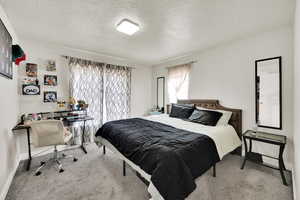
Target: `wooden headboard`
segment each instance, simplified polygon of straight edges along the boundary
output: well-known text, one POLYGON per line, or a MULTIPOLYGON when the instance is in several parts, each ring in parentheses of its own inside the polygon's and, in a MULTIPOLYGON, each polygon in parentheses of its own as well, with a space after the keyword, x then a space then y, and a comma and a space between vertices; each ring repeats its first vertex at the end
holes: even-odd
MULTIPOLYGON (((209 100, 199 99, 191 99, 189 100, 178 100, 178 103, 181 104, 195 104, 195 106, 203 107, 206 108, 211 109, 215 109, 224 110, 232 112, 232 114, 229 124, 233 126, 237 133, 240 138, 242 138, 242 110, 240 109, 234 109, 225 107, 219 104, 219 100, 207 99, 209 100)), ((167 113, 171 113, 170 112, 171 105, 167 105, 167 113)))

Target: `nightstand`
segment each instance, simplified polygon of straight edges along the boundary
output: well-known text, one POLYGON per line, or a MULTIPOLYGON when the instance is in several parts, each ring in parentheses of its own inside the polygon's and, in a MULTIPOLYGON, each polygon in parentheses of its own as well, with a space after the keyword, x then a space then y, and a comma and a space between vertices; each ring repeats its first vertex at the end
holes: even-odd
POLYGON ((263 163, 258 163, 258 164, 275 169, 280 171, 281 178, 284 185, 287 185, 286 179, 284 173, 285 169, 286 171, 285 165, 283 159, 283 154, 286 143, 286 136, 273 134, 268 133, 259 131, 247 130, 243 135, 243 139, 245 147, 245 155, 243 163, 241 167, 241 169, 243 169, 247 160, 248 160, 250 155, 252 152, 252 141, 258 141, 264 143, 273 144, 279 146, 279 153, 278 157, 273 157, 268 155, 260 154, 259 155, 267 157, 273 159, 278 160, 278 162, 279 168, 274 167, 263 163), (249 141, 249 148, 248 150, 247 138, 249 141))

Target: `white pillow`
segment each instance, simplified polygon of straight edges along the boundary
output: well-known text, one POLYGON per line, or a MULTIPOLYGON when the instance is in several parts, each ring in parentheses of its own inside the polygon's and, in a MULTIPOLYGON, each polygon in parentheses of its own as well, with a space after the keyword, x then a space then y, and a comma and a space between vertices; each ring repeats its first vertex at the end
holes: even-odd
POLYGON ((220 119, 218 121, 216 125, 217 126, 223 126, 228 125, 230 119, 232 115, 232 112, 223 110, 210 109, 202 107, 198 107, 198 106, 195 108, 202 110, 200 109, 204 110, 208 110, 215 111, 222 113, 222 115, 220 119))

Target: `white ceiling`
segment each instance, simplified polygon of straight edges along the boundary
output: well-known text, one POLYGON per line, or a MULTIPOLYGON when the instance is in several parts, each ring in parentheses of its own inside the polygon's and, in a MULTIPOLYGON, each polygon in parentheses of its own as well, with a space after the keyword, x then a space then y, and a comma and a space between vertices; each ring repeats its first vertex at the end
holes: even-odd
POLYGON ((20 38, 30 38, 52 43, 64 45, 69 47, 117 56, 149 64, 153 64, 172 57, 207 48, 228 40, 231 40, 289 24, 293 23, 295 0, 289 0, 20 0, 0 0, 20 38), (114 26, 123 18, 127 18, 141 25, 141 31, 132 36, 128 36, 117 31, 114 26))

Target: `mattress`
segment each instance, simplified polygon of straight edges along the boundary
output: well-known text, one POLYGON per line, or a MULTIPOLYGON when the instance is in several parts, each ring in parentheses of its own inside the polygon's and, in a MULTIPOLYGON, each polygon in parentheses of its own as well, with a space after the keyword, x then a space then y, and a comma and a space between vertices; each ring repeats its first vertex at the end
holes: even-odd
MULTIPOLYGON (((195 133, 204 134, 211 138, 215 142, 220 159, 221 159, 227 154, 235 149, 241 145, 241 142, 235 131, 233 127, 229 125, 225 126, 220 126, 216 127, 206 126, 182 120, 181 119, 171 118, 167 115, 154 115, 156 116, 143 117, 142 119, 158 122, 180 129, 186 130, 195 133)), ((153 200, 163 200, 164 198, 162 197, 157 189, 151 181, 151 175, 147 173, 138 166, 121 154, 110 142, 105 139, 101 137, 97 137, 96 142, 99 146, 104 145, 114 152, 120 159, 125 160, 128 165, 129 165, 135 170, 141 174, 145 179, 149 181, 149 185, 148 190, 153 200)), ((193 195, 190 195, 187 199, 191 199, 193 195)))

